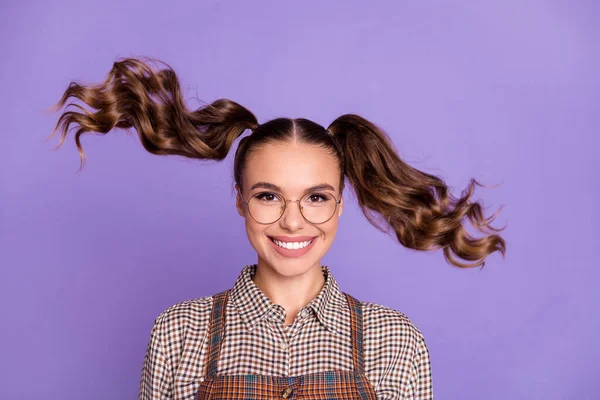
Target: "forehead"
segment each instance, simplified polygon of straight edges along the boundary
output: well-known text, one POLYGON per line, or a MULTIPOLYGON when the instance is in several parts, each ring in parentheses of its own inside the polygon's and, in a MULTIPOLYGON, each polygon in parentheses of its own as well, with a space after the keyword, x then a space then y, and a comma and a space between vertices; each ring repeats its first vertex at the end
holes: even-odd
POLYGON ((286 193, 299 193, 309 187, 319 184, 329 184, 339 191, 340 170, 336 158, 326 150, 317 146, 300 143, 289 143, 272 143, 264 145, 250 153, 243 172, 243 180, 244 188, 249 188, 257 182, 264 182, 277 185, 286 193))

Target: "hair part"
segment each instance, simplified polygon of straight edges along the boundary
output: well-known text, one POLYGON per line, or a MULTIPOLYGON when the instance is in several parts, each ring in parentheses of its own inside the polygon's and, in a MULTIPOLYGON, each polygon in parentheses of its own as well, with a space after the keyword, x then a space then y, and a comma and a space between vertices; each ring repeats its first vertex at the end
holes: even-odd
POLYGON ((241 139, 235 154, 234 165, 234 182, 243 189, 242 180, 242 174, 251 153, 256 151, 266 145, 276 143, 299 143, 311 145, 324 149, 328 152, 337 160, 340 173, 339 191, 341 195, 344 188, 344 176, 343 153, 338 147, 337 142, 331 134, 327 134, 324 127, 314 122, 304 118, 276 118, 258 126, 253 130, 252 134, 241 139))
POLYGON ((192 111, 188 110, 183 99, 178 78, 173 69, 166 64, 157 60, 128 58, 115 62, 104 82, 94 85, 71 82, 54 109, 72 106, 77 109, 63 112, 48 139, 60 130, 61 138, 57 148, 63 144, 72 125, 78 127, 74 136, 81 161, 80 170, 86 162, 80 138, 85 132, 107 133, 115 128, 135 129, 146 151, 159 155, 177 155, 194 159, 221 160, 226 157, 234 142, 247 129, 252 129, 254 133, 241 139, 235 153, 233 176, 235 181, 242 189, 242 176, 249 154, 268 143, 295 142, 318 146, 331 153, 338 161, 340 172, 340 194, 343 190, 345 178, 351 184, 361 209, 368 221, 378 229, 389 234, 393 233, 401 244, 410 249, 425 251, 443 249, 444 257, 449 264, 463 268, 484 266, 486 257, 498 250, 505 258, 506 242, 497 233, 504 229, 491 227, 500 210, 489 217, 483 216, 482 204, 471 200, 476 185, 483 186, 473 179, 459 198, 454 197, 442 179, 414 168, 401 160, 385 132, 373 123, 358 115, 348 114, 338 117, 327 128, 307 119, 276 118, 261 125, 253 113, 238 103, 227 99, 220 99, 192 111), (484 237, 476 238, 469 234, 464 225, 468 220, 477 231, 484 233, 484 237), (93 111, 74 103, 66 103, 71 99, 79 100, 93 111), (149 64, 155 62, 165 67, 155 71, 149 64), (469 265, 460 260, 473 261, 469 265))

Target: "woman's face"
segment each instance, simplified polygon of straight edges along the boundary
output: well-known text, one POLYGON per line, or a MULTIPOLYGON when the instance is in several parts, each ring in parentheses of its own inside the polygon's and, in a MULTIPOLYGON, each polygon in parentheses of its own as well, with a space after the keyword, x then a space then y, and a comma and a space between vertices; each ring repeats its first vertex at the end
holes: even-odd
POLYGON ((299 275, 321 265, 321 260, 332 244, 338 227, 338 218, 342 215, 343 201, 339 192, 340 171, 336 159, 324 149, 318 147, 300 143, 273 143, 262 146, 250 153, 242 175, 244 192, 240 193, 240 188, 236 184, 238 213, 245 218, 246 231, 250 242, 257 253, 259 266, 264 266, 283 276, 289 277, 299 275), (277 198, 271 194, 277 194, 288 200, 298 200, 309 193, 314 193, 313 201, 321 199, 318 194, 328 196, 331 202, 342 200, 331 219, 324 223, 314 224, 307 221, 300 212, 297 201, 288 201, 285 211, 279 220, 270 224, 260 224, 252 218, 243 202, 258 194, 266 201, 272 201, 277 198), (301 249, 284 249, 293 245, 280 242, 303 242, 296 247, 301 247, 311 240, 311 244, 301 249), (275 244, 274 237, 279 240, 275 244), (320 186, 315 190, 310 188, 320 186))

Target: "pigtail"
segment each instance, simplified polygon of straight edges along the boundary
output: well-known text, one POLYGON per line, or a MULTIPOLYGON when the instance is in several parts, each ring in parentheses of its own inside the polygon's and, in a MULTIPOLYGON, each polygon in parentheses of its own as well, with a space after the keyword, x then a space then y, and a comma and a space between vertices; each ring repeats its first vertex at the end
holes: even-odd
POLYGON ((62 145, 72 124, 78 127, 74 137, 81 160, 80 170, 84 165, 85 155, 80 140, 81 135, 86 132, 105 134, 115 128, 134 128, 146 150, 153 154, 162 155, 178 155, 190 158, 200 159, 221 160, 225 158, 234 141, 247 129, 252 129, 258 125, 257 119, 249 110, 235 102, 223 98, 194 111, 189 111, 184 104, 177 75, 167 64, 160 62, 165 68, 154 72, 149 64, 138 59, 128 58, 114 63, 112 68, 104 82, 94 85, 84 85, 74 81, 70 83, 60 100, 52 109, 57 110, 61 108, 72 98, 81 101, 85 106, 92 107, 91 111, 78 104, 72 103, 67 104, 77 109, 63 112, 53 131, 46 140, 51 138, 57 130, 61 130, 61 138, 57 148, 62 145))
POLYGON ((443 180, 409 166, 399 158, 386 134, 372 123, 357 115, 347 114, 336 119, 328 128, 333 135, 344 158, 344 174, 352 185, 362 211, 371 224, 388 234, 392 229, 401 244, 414 250, 430 250, 443 249, 445 258, 452 265, 463 268, 485 266, 484 259, 494 251, 500 251, 505 257, 506 243, 499 235, 493 233, 502 230, 490 226, 500 210, 488 218, 483 216, 481 204, 470 201, 476 185, 483 186, 473 179, 458 199, 452 196, 443 180), (487 235, 481 238, 476 238, 469 234, 463 225, 466 216, 475 229, 487 235), (462 263, 459 259, 475 262, 470 264, 462 263))

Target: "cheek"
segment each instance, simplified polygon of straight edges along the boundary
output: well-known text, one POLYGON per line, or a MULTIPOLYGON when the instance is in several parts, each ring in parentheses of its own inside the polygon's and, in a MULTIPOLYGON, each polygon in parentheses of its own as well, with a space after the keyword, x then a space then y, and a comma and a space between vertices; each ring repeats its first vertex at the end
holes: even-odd
POLYGON ((325 224, 324 223, 321 227, 322 232, 327 236, 329 240, 333 240, 336 234, 338 227, 338 219, 337 215, 329 221, 325 224))
POLYGON ((259 224, 250 217, 245 217, 245 223, 247 235, 249 240, 254 247, 261 242, 261 237, 263 237, 266 226, 259 224))

